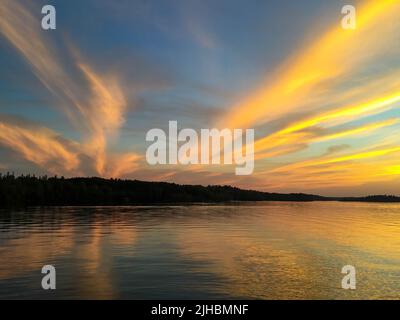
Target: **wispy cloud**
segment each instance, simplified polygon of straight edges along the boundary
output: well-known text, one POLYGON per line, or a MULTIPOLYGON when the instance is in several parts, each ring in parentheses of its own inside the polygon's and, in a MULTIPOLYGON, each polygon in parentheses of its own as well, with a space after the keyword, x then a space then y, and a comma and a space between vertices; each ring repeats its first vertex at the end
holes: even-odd
POLYGON ((80 65, 80 68, 89 81, 91 90, 91 96, 89 101, 84 105, 78 105, 84 118, 90 129, 90 136, 86 146, 89 153, 95 157, 97 172, 101 175, 107 175, 106 169, 107 155, 107 139, 114 136, 124 122, 124 114, 126 106, 126 102, 123 93, 120 88, 117 81, 113 79, 104 79, 96 74, 85 65, 80 65))
MULTIPOLYGON (((32 15, 30 10, 17 1, 5 0, 0 3, 0 31, 18 51, 23 57, 34 73, 46 88, 59 99, 59 105, 76 127, 83 131, 85 138, 80 152, 92 157, 97 174, 107 176, 118 171, 113 170, 106 172, 111 167, 107 163, 108 152, 107 147, 109 140, 115 138, 124 122, 127 102, 117 76, 106 76, 97 74, 79 55, 76 50, 69 55, 74 69, 68 70, 67 66, 59 59, 59 55, 51 40, 45 36, 38 23, 37 18, 32 15)), ((40 154, 34 155, 33 153, 40 150, 32 148, 28 153, 27 149, 17 145, 17 141, 9 139, 7 145, 17 151, 21 152, 25 158, 39 165, 44 165, 40 154)), ((132 155, 123 155, 122 160, 128 158, 132 160, 132 155)), ((117 155, 112 155, 114 163, 117 155)), ((123 171, 128 169, 125 163, 123 171)), ((66 170, 70 164, 66 162, 66 170)), ((39 140, 34 135, 32 139, 39 140)), ((29 134, 25 131, 24 136, 29 134)))
POLYGON ((315 95, 317 91, 325 91, 326 87, 336 82, 339 77, 347 77, 359 67, 374 58, 384 55, 393 44, 391 40, 396 36, 395 32, 397 24, 398 11, 400 7, 399 1, 394 0, 384 0, 380 1, 369 1, 357 11, 358 22, 356 30, 350 31, 342 29, 339 24, 286 63, 275 73, 270 82, 265 84, 258 90, 236 106, 221 120, 223 126, 234 127, 248 127, 267 122, 289 112, 294 112, 299 103, 311 95, 315 95))
POLYGON ((63 173, 76 173, 80 164, 79 155, 79 147, 76 143, 67 140, 63 138, 58 134, 46 128, 42 127, 14 122, 0 118, 0 144, 9 148, 19 154, 25 159, 56 174, 63 173))
POLYGON ((263 184, 264 189, 275 188, 281 190, 301 185, 303 189, 330 186, 358 185, 368 181, 376 181, 385 178, 395 177, 396 160, 394 154, 399 151, 397 145, 388 143, 384 136, 390 132, 394 135, 399 125, 399 118, 393 113, 377 121, 375 116, 397 108, 400 104, 400 84, 398 80, 398 71, 393 64, 380 68, 385 57, 400 53, 400 46, 393 44, 398 43, 400 26, 398 18, 400 2, 391 0, 369 1, 357 7, 357 29, 353 31, 343 30, 339 23, 316 41, 296 53, 270 76, 270 80, 263 84, 251 94, 227 111, 220 121, 219 127, 255 127, 265 132, 272 120, 282 124, 280 128, 258 139, 255 144, 256 160, 256 172, 268 182, 263 184), (330 141, 336 145, 347 139, 360 142, 373 135, 373 145, 367 150, 358 150, 348 144, 343 148, 332 151, 330 141), (297 119, 287 122, 290 114, 298 114, 297 119), (347 170, 349 162, 353 171, 347 170), (360 124, 360 119, 368 119, 360 124), (318 150, 321 156, 315 155, 318 150), (373 165, 379 162, 379 167, 373 165))

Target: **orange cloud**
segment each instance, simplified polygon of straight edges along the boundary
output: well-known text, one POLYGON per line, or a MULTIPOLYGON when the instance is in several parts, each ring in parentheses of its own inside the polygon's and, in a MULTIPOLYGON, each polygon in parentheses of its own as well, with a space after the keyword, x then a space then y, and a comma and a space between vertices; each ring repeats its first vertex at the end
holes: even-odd
POLYGON ((107 161, 106 155, 107 151, 107 140, 109 136, 113 137, 124 122, 124 114, 126 107, 126 103, 124 95, 118 84, 117 80, 112 78, 108 79, 103 78, 97 75, 86 65, 80 64, 79 66, 90 83, 92 94, 89 102, 86 106, 78 105, 86 122, 90 128, 90 136, 86 146, 90 154, 94 155, 96 162, 96 171, 101 175, 107 175, 106 169, 107 161))
MULTIPOLYGON (((279 150, 272 151, 274 155, 294 152, 300 150, 292 145, 298 146, 300 144, 305 148, 309 143, 325 141, 346 137, 364 134, 364 135, 385 127, 391 126, 399 123, 398 119, 390 119, 357 127, 345 130, 331 132, 324 130, 307 131, 304 129, 314 128, 315 125, 320 125, 329 120, 356 115, 366 111, 370 111, 374 108, 380 108, 391 104, 395 100, 392 98, 382 100, 381 104, 373 103, 358 106, 353 108, 343 109, 320 115, 302 121, 296 122, 281 130, 271 135, 260 139, 255 142, 255 149, 258 154, 256 158, 261 159, 272 155, 268 152, 264 152, 264 157, 259 153, 263 151, 279 148, 279 150), (279 152, 280 149, 286 150, 288 152, 279 152)), ((400 94, 396 99, 400 102, 400 94)))
POLYGON ((276 118, 291 111, 307 98, 316 94, 316 90, 329 85, 328 79, 332 81, 349 74, 364 63, 380 54, 386 53, 386 49, 392 44, 389 34, 396 27, 393 21, 397 21, 400 4, 397 0, 385 0, 377 1, 373 0, 367 2, 364 6, 358 9, 357 14, 358 21, 356 30, 350 31, 342 29, 339 24, 317 41, 306 49, 290 62, 276 74, 272 83, 267 84, 234 107, 232 111, 222 120, 221 126, 235 128, 247 128, 276 118))
POLYGON ((123 154, 116 156, 109 161, 109 167, 107 171, 107 176, 112 177, 118 177, 120 178, 132 173, 132 172, 136 171, 139 167, 139 161, 141 157, 134 153, 125 153, 127 154, 123 154))
POLYGON ((63 171, 71 172, 76 171, 80 163, 78 155, 77 146, 71 142, 67 142, 54 132, 45 128, 26 128, 13 124, 9 124, 4 122, 0 122, 0 144, 9 148, 22 155, 24 159, 30 161, 55 173, 65 172, 63 171))

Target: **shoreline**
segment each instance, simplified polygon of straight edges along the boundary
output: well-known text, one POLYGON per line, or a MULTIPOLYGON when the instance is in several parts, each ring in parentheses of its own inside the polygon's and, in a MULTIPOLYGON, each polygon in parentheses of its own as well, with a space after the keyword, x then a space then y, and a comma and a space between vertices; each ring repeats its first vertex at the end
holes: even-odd
POLYGON ((360 197, 340 197, 324 196, 302 193, 275 193, 243 189, 227 185, 183 185, 166 182, 155 182, 135 180, 107 179, 95 177, 87 178, 72 178, 56 177, 17 176, 9 175, 0 175, 0 208, 43 207, 53 207, 68 206, 72 207, 87 206, 148 206, 189 205, 193 204, 214 205, 256 202, 266 201, 271 202, 305 202, 324 201, 379 203, 400 203, 400 197, 392 195, 371 195, 360 197))

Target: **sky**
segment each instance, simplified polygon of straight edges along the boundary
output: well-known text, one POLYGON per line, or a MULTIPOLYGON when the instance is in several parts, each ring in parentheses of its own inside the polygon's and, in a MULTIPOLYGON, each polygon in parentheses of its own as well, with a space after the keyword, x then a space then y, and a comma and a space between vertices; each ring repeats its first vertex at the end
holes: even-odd
POLYGON ((400 2, 396 0, 363 0, 357 1, 325 0, 292 1, 286 0, 171 0, 167 1, 123 0, 68 0, 0 0, 0 172, 23 174, 112 177, 193 184, 222 184, 273 192, 303 192, 330 195, 400 194, 400 76, 400 2), (146 133, 153 128, 167 129, 170 120, 178 122, 179 128, 228 128, 255 129, 255 166, 253 175, 237 176, 233 165, 149 165, 146 161, 146 133), (42 30, 41 7, 50 3, 56 8, 57 30, 42 30), (354 30, 342 29, 342 6, 355 5, 357 24, 354 30))

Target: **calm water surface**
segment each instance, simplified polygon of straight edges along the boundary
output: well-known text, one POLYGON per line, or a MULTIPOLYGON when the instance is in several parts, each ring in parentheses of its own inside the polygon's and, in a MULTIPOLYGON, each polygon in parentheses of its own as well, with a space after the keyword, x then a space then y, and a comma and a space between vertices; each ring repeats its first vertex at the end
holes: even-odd
POLYGON ((144 207, 84 207, 34 208, 22 211, 0 211, 0 299, 36 298, 43 299, 72 298, 79 299, 204 299, 232 298, 283 299, 369 299, 375 298, 400 299, 400 204, 381 204, 320 202, 306 203, 264 202, 241 205, 144 207), (57 272, 57 288, 54 292, 41 290, 41 267, 46 264, 55 265, 57 272), (341 290, 341 267, 350 264, 357 268, 357 290, 341 290))

